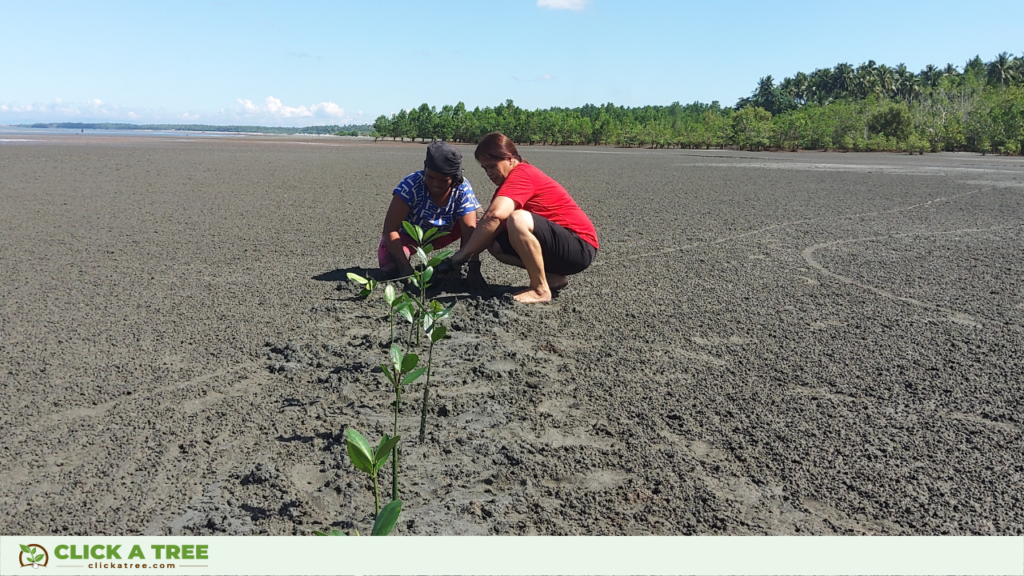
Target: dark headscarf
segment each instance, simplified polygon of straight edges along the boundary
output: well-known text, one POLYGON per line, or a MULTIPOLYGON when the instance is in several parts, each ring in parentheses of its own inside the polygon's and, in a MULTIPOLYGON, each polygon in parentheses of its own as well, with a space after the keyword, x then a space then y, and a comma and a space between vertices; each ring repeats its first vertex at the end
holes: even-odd
POLYGON ((455 188, 462 184, 463 180, 462 165, 462 154, 458 149, 451 145, 441 141, 436 141, 431 143, 427 147, 426 158, 424 164, 424 169, 429 169, 444 175, 452 177, 452 187, 455 188))

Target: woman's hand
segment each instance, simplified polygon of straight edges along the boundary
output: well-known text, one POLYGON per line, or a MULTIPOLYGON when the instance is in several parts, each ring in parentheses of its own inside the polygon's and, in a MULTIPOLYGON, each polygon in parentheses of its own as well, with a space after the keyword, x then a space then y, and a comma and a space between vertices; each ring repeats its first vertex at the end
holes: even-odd
POLYGON ((481 292, 487 290, 489 287, 481 272, 481 262, 478 260, 473 260, 468 262, 467 278, 466 279, 472 292, 481 292))

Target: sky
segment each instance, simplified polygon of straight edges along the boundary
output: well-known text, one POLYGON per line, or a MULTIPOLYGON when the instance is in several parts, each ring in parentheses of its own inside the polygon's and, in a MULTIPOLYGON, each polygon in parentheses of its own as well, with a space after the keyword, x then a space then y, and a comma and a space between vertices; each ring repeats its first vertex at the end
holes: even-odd
POLYGON ((494 106, 510 98, 521 108, 577 107, 589 103, 635 106, 718 101, 727 106, 750 94, 761 76, 783 77, 845 62, 855 65, 868 60, 920 70, 926 65, 963 64, 977 53, 987 62, 1000 52, 1024 53, 1024 2, 994 2, 975 8, 961 2, 928 1, 878 2, 726 2, 571 0, 308 2, 226 1, 69 2, 0 0, 0 125, 42 122, 102 122, 228 124, 287 126, 372 123, 377 116, 427 104, 434 106, 464 102, 467 108, 494 106))

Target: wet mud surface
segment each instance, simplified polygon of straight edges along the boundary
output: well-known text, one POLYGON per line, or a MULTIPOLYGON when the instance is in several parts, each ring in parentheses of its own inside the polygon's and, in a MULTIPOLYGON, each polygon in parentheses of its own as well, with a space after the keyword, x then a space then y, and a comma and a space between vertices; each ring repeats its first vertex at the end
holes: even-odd
MULTIPOLYGON (((457 302, 448 339, 436 345, 427 441, 417 442, 422 383, 410 385, 403 396, 401 497, 405 504, 397 534, 1024 534, 1024 162, 969 155, 780 154, 524 147, 524 157, 564 184, 593 219, 602 245, 597 262, 548 305, 522 306, 508 296, 527 276, 483 256, 490 291, 471 295, 458 280, 442 282, 435 297, 457 302)), ((379 371, 390 335, 380 294, 362 302, 343 274, 374 267, 380 224, 394 184, 422 164, 423 146, 273 138, 217 140, 53 137, 0 148, 0 534, 304 534, 331 526, 368 532, 373 505, 369 481, 348 462, 342 431, 353 426, 375 441, 391 428, 392 391, 379 371)), ((484 204, 494 190, 478 166, 466 173, 484 204)), ((380 484, 390 487, 389 463, 380 484)))

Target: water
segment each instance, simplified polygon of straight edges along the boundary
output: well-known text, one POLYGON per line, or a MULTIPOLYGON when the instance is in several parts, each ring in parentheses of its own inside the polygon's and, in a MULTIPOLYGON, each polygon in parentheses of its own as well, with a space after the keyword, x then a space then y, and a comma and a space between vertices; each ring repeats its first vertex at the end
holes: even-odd
POLYGON ((0 142, 21 141, 31 141, 31 136, 62 135, 71 135, 75 134, 90 135, 172 137, 223 138, 244 137, 249 134, 241 133, 193 132, 166 130, 127 130, 83 129, 70 129, 48 128, 25 128, 10 126, 0 126, 0 142))

